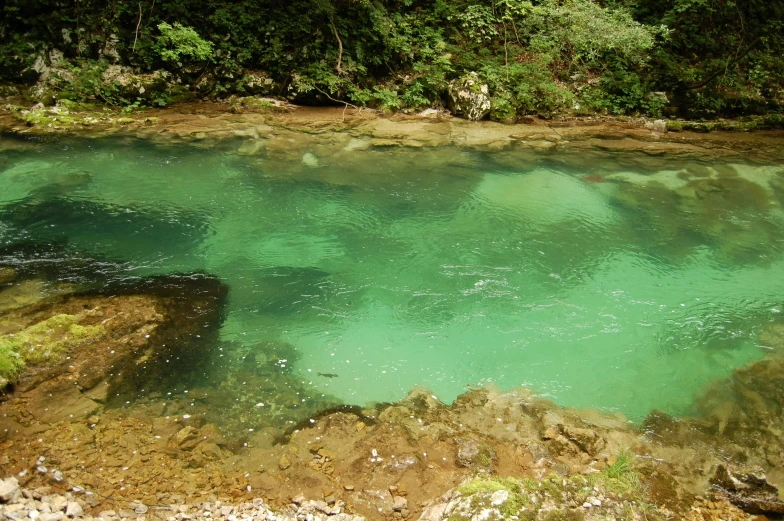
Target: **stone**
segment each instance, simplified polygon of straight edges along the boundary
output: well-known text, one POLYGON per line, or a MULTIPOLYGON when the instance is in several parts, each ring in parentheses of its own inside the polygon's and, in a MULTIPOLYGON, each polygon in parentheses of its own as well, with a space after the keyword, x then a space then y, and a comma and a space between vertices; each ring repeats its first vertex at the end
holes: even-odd
POLYGON ((75 517, 79 517, 83 514, 83 510, 80 504, 74 501, 67 502, 67 504, 65 512, 67 517, 73 518, 75 517))
POLYGON ((719 491, 726 495, 730 502, 750 514, 784 514, 784 502, 779 496, 778 488, 769 483, 764 473, 758 469, 731 469, 724 465, 719 465, 714 476, 711 480, 711 484, 719 491))
POLYGON ((488 85, 481 82, 477 74, 473 72, 469 74, 451 82, 448 89, 450 107, 455 114, 462 116, 472 121, 477 121, 485 117, 490 112, 491 106, 491 102, 488 91, 488 85))
POLYGON ((7 267, 0 267, 0 284, 3 284, 14 281, 16 277, 16 272, 13 268, 7 267))
POLYGON ((9 502, 16 499, 21 493, 19 484, 16 478, 12 477, 0 480, 0 501, 5 502, 9 502))
POLYGON ((174 441, 177 447, 181 450, 190 451, 201 441, 201 438, 199 430, 191 426, 187 426, 180 430, 175 434, 174 441))
POLYGON ((489 446, 474 439, 467 440, 457 440, 459 445, 457 455, 457 461, 461 466, 478 470, 488 470, 492 469, 494 455, 492 450, 489 446))
POLYGON ((218 445, 214 443, 206 442, 201 442, 197 448, 199 452, 206 460, 213 461, 219 461, 222 457, 222 452, 218 445))
POLYGON ((83 395, 73 382, 63 379, 56 379, 52 381, 45 382, 34 389, 25 393, 23 397, 28 398, 27 407, 28 412, 39 421, 52 424, 65 419, 89 417, 99 409, 99 404, 83 395))
POLYGON ((265 145, 264 141, 257 139, 252 139, 243 143, 239 148, 237 152, 238 155, 253 156, 258 155, 264 151, 265 145))
POLYGON ((563 426, 562 429, 563 436, 576 445, 581 450, 589 455, 594 456, 600 452, 605 446, 605 440, 599 436, 594 430, 568 426, 563 426))
POLYGON ((64 496, 56 495, 50 499, 49 503, 53 511, 64 511, 67 506, 68 500, 64 496))
POLYGON ((490 501, 491 505, 495 507, 500 506, 507 502, 509 498, 509 491, 502 489, 494 492, 490 497, 490 501))
POLYGON ((303 155, 301 160, 304 165, 309 167, 314 168, 319 166, 319 161, 317 157, 313 154, 308 152, 303 155))
POLYGON ((397 512, 407 509, 408 504, 406 498, 401 496, 394 496, 393 501, 393 510, 397 512))

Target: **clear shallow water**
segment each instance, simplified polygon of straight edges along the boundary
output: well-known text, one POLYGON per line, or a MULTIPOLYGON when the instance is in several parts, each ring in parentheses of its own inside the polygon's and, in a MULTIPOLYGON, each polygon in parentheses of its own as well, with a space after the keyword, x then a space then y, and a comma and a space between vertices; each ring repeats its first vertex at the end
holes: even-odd
POLYGON ((783 167, 673 163, 665 169, 618 167, 614 160, 565 168, 550 155, 534 161, 454 150, 329 151, 318 167, 308 167, 295 155, 289 162, 237 155, 230 150, 151 146, 148 142, 108 141, 56 142, 6 154, 0 169, 0 245, 47 241, 66 242, 71 252, 121 263, 120 277, 202 270, 217 275, 230 286, 230 300, 221 335, 237 360, 271 339, 296 345, 299 359, 275 362, 320 392, 357 404, 401 399, 413 386, 425 385, 447 402, 473 385, 493 384, 503 388, 526 386, 565 405, 617 411, 638 420, 654 407, 672 413, 687 412, 696 393, 707 383, 766 353, 756 334, 784 308, 783 167))

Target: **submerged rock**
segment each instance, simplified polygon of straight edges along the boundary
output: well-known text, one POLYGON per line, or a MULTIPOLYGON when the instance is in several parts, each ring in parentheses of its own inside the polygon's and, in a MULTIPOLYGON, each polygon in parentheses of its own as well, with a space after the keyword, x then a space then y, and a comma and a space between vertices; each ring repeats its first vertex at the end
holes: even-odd
MULTIPOLYGON (((227 289, 215 279, 198 275, 184 277, 154 277, 130 283, 110 283, 96 291, 78 292, 74 286, 67 292, 36 289, 28 299, 12 298, 13 305, 0 307, 0 375, 3 388, 10 382, 13 386, 3 398, 0 435, 2 439, 19 430, 19 424, 35 429, 31 421, 52 424, 64 419, 85 418, 97 412, 112 401, 123 403, 159 388, 165 389, 198 374, 210 360, 209 350, 220 322, 227 289)), ((6 298, 7 293, 37 280, 24 280, 0 292, 0 301, 6 298)), ((36 262, 26 262, 23 276, 38 276, 36 262)), ((100 270, 86 266, 79 268, 106 275, 105 263, 100 270)), ((37 281, 41 288, 49 288, 50 283, 37 281)), ((73 267, 61 268, 60 278, 73 267)), ((57 281, 59 274, 48 274, 57 281)))
POLYGON ((13 268, 9 267, 0 267, 0 284, 4 284, 15 281, 16 276, 16 272, 13 268))
POLYGON ((778 488, 770 484, 761 469, 732 469, 720 464, 711 482, 716 489, 727 496, 731 502, 745 511, 752 514, 784 514, 784 501, 780 498, 778 488))
POLYGON ((467 440, 457 440, 458 445, 457 458, 459 464, 464 467, 470 468, 476 471, 492 471, 493 467, 493 459, 495 456, 494 451, 486 444, 474 439, 467 440))

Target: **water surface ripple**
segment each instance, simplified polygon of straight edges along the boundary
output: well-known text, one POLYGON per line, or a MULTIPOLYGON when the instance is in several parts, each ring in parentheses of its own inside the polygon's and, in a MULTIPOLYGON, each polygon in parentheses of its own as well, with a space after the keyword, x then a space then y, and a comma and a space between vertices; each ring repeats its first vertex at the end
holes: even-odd
POLYGON ((701 386, 764 354, 757 333, 780 314, 784 289, 782 186, 782 169, 776 166, 700 165, 699 178, 674 161, 671 171, 603 171, 603 176, 584 176, 603 165, 558 170, 547 164, 495 164, 492 158, 447 149, 428 151, 359 151, 338 153, 322 167, 309 167, 295 157, 288 163, 194 148, 157 148, 148 144, 106 141, 42 144, 34 151, 9 153, 0 176, 0 242, 4 247, 23 242, 65 242, 73 252, 123 263, 123 277, 202 270, 217 275, 231 287, 229 308, 220 334, 226 345, 246 354, 269 340, 286 341, 300 350, 293 372, 315 390, 354 403, 397 400, 416 385, 425 385, 446 402, 473 385, 493 384, 505 388, 527 386, 566 405, 619 411, 636 420, 655 407, 673 413, 686 412, 701 386))

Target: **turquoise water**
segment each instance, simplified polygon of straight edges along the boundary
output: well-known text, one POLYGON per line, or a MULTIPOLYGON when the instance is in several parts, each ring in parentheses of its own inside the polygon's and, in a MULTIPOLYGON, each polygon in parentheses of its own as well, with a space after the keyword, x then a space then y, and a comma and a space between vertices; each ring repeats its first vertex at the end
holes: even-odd
POLYGON ((756 336, 784 307, 784 169, 779 165, 688 164, 675 160, 665 169, 650 169, 641 158, 623 169, 615 157, 569 168, 551 154, 538 159, 506 153, 503 158, 455 149, 332 151, 316 165, 310 158, 279 160, 238 155, 234 145, 211 149, 154 146, 144 142, 111 140, 34 142, 5 153, 0 166, 0 246, 58 241, 74 253, 120 263, 120 277, 195 271, 213 273, 230 286, 229 305, 220 335, 237 361, 271 339, 295 345, 298 359, 274 361, 317 394, 328 394, 355 405, 400 399, 415 386, 426 386, 447 403, 470 387, 489 384, 508 389, 524 386, 566 405, 616 411, 638 420, 654 408, 673 413, 685 413, 703 385, 766 353, 756 336))

